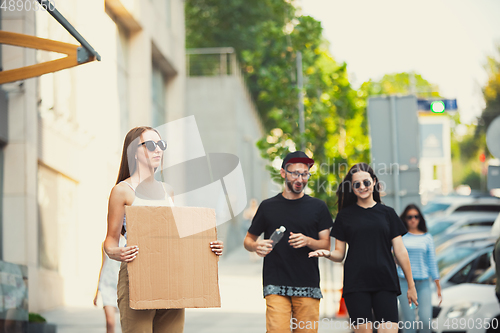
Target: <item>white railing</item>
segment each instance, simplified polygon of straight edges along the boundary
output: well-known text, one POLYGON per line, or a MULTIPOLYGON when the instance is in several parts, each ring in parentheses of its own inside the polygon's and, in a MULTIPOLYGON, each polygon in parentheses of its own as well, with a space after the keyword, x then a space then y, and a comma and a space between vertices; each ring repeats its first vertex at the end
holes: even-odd
POLYGON ((240 66, 236 56, 234 48, 230 47, 219 47, 215 48, 205 48, 187 49, 186 52, 187 77, 230 76, 237 77, 240 82, 243 85, 246 97, 250 103, 253 110, 253 114, 262 133, 264 133, 264 130, 260 116, 258 113, 252 98, 248 87, 241 72, 240 66))
POLYGON ((234 48, 230 47, 220 47, 218 48, 207 48, 187 49, 186 52, 187 76, 211 76, 234 75, 240 75, 240 71, 234 48))

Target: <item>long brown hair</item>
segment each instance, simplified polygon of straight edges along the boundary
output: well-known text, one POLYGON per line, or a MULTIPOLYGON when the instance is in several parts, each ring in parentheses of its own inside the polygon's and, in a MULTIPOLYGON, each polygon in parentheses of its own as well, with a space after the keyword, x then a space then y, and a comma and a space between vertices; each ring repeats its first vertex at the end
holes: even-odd
POLYGON ((341 209, 353 204, 357 203, 357 197, 353 191, 352 182, 352 178, 353 174, 362 171, 369 173, 374 183, 373 198, 376 202, 381 203, 380 192, 380 184, 376 175, 374 171, 368 164, 364 163, 357 163, 351 167, 347 174, 339 186, 336 192, 337 198, 338 211, 340 212, 341 209))
POLYGON ((137 145, 132 144, 134 140, 136 140, 145 132, 149 130, 154 131, 161 137, 157 130, 151 127, 145 126, 139 126, 131 129, 126 135, 124 141, 119 171, 116 183, 117 184, 126 179, 130 177, 135 171, 137 166, 135 157, 138 147, 137 145))
POLYGON ((417 229, 425 233, 428 231, 427 228, 425 219, 421 211, 417 205, 413 204, 409 204, 404 210, 402 214, 401 213, 400 218, 403 222, 406 228, 408 229, 408 222, 406 218, 410 210, 413 209, 417 211, 419 216, 419 222, 417 226, 417 229))

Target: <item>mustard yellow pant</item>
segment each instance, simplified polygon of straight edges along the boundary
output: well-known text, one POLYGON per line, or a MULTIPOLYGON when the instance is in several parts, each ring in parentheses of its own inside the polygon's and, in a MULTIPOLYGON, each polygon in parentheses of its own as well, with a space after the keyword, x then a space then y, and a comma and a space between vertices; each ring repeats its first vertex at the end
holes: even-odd
POLYGON ((127 267, 126 263, 122 263, 120 269, 117 291, 118 301, 118 307, 120 311, 120 317, 122 333, 182 333, 184 328, 184 309, 169 309, 147 310, 135 310, 130 308, 129 303, 129 283, 127 267))
POLYGON ((276 295, 266 295, 266 325, 267 333, 283 333, 298 332, 317 333, 319 326, 319 304, 320 300, 308 297, 292 297, 276 295))

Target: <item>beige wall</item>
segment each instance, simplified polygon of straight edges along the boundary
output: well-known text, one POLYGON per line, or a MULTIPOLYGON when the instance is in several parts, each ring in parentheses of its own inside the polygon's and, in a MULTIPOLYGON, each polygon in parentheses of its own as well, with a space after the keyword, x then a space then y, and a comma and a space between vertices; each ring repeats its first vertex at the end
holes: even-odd
MULTIPOLYGON (((32 231, 37 229, 36 177, 37 173, 37 163, 36 144, 37 134, 36 91, 37 85, 35 80, 27 80, 21 84, 17 82, 3 85, 2 88, 7 91, 8 105, 8 122, 9 132, 8 143, 4 150, 5 167, 4 172, 3 227, 3 260, 14 263, 27 265, 31 279, 29 281, 29 290, 35 290, 38 278, 37 233, 32 231)), ((33 35, 35 31, 35 17, 34 12, 17 11, 2 11, 2 30, 33 35)), ((3 69, 6 70, 34 64, 35 60, 35 51, 2 45, 2 55, 3 69)))
MULTIPOLYGON (((9 91, 9 142, 5 149, 5 168, 3 224, 4 232, 3 246, 4 260, 29 265, 30 311, 43 311, 63 304, 78 305, 91 305, 96 286, 101 257, 100 246, 106 231, 107 197, 116 179, 125 130, 138 125, 151 125, 151 80, 153 59, 165 74, 165 120, 172 120, 184 116, 185 73, 183 0, 170 0, 171 10, 165 7, 168 1, 156 0, 112 0, 88 0, 84 2, 65 1, 56 3, 57 8, 75 27, 102 57, 102 62, 94 62, 37 78, 25 80, 22 89, 16 84, 4 85, 4 89, 9 91)), ((2 14, 2 29, 77 44, 75 40, 47 13, 30 11, 2 14)), ((4 69, 19 67, 38 62, 54 59, 57 55, 18 48, 3 47, 4 69)))

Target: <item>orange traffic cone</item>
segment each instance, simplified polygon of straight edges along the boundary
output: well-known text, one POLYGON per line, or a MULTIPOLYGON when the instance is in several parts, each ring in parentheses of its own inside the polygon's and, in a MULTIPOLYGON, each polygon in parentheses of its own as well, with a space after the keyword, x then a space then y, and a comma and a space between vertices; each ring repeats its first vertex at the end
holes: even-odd
MULTIPOLYGON (((345 301, 343 297, 342 296, 340 301, 339 308, 337 315, 337 317, 347 317, 348 315, 347 309, 345 303, 345 301)), ((342 293, 342 288, 341 291, 342 293)))

